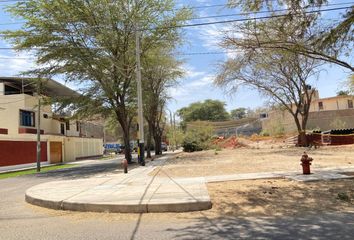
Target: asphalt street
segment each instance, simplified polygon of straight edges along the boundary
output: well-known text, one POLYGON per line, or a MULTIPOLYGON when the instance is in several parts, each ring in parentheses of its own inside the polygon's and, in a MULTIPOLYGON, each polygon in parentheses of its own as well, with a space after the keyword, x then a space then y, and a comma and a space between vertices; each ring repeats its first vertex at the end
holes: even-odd
MULTIPOLYGON (((222 217, 211 219, 207 217, 201 212, 196 212, 185 217, 179 214, 155 214, 149 213, 143 214, 84 213, 65 211, 57 211, 38 207, 27 204, 24 200, 25 191, 30 187, 44 182, 56 180, 84 178, 107 173, 121 171, 120 160, 103 160, 99 161, 87 162, 77 167, 69 169, 63 169, 36 175, 30 175, 0 180, 0 239, 9 240, 34 239, 38 240, 45 239, 83 239, 88 240, 95 239, 99 240, 110 239, 246 239, 331 239, 354 240, 354 213, 329 212, 300 216, 262 217, 258 218, 244 217, 222 217)), ((137 167, 136 164, 129 167, 137 167)))

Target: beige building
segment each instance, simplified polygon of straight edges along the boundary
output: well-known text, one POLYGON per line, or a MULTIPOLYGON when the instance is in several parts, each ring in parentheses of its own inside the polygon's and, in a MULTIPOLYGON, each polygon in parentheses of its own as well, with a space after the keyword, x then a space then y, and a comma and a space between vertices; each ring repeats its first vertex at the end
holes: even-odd
MULTIPOLYGON (((2 77, 0 80, 0 166, 34 162, 35 156, 32 152, 35 152, 36 139, 38 124, 38 102, 39 98, 37 94, 34 79, 26 78, 10 78, 2 77)), ((103 151, 103 127, 88 122, 73 120, 65 116, 60 116, 53 113, 51 105, 41 105, 40 112, 40 129, 42 146, 42 161, 47 161, 53 163, 71 161, 84 157, 102 155, 103 151)), ((74 97, 79 94, 63 85, 50 79, 46 79, 43 84, 43 89, 40 98, 42 102, 51 97, 63 96, 74 97)))
MULTIPOLYGON (((307 127, 308 130, 316 129, 324 131, 332 129, 350 128, 354 128, 354 107, 353 109, 354 96, 348 95, 338 96, 326 98, 320 98, 317 90, 315 90, 312 102, 311 103, 307 127)), ((285 110, 284 111, 278 110, 269 111, 262 120, 262 129, 272 134, 276 134, 281 132, 290 133, 295 133, 297 129, 293 118, 289 112, 285 110)))

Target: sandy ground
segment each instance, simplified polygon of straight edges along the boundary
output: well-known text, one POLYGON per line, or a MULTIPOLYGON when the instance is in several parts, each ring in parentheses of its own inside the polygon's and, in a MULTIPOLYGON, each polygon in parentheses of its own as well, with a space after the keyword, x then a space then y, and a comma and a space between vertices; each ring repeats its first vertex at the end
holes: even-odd
MULTIPOLYGON (((233 181, 208 184, 208 190, 214 207, 210 210, 203 211, 204 216, 215 217, 226 215, 237 216, 288 216, 306 213, 314 213, 324 211, 339 211, 343 212, 354 211, 354 179, 304 183, 283 179, 269 179, 265 180, 255 180, 233 181), (338 199, 338 193, 349 197, 348 201, 338 199)), ((302 171, 300 164, 301 156, 305 150, 310 157, 314 158, 312 170, 330 167, 336 167, 351 166, 354 162, 354 145, 338 146, 326 146, 315 149, 287 147, 280 141, 270 140, 255 142, 247 141, 248 147, 233 149, 224 149, 220 151, 213 150, 190 153, 181 153, 170 160, 159 169, 158 176, 163 177, 171 176, 176 177, 192 177, 244 173, 285 171, 302 171)), ((189 213, 191 217, 195 215, 189 213)), ((150 174, 156 174, 156 171, 150 174)))
POLYGON ((305 150, 314 160, 311 167, 313 171, 323 168, 330 167, 337 167, 350 166, 354 164, 354 145, 338 146, 327 146, 316 149, 300 148, 288 148, 281 144, 271 141, 264 141, 266 142, 253 143, 246 147, 234 149, 224 149, 220 151, 212 150, 190 153, 182 153, 169 160, 160 170, 158 169, 151 173, 153 175, 159 171, 158 176, 164 177, 168 176, 177 177, 191 177, 221 175, 241 173, 269 172, 282 171, 296 171, 301 172, 300 159, 305 150))
POLYGON ((343 212, 350 211, 354 211, 354 179, 327 181, 304 183, 281 179, 270 179, 266 180, 258 180, 234 181, 208 184, 208 188, 213 204, 213 209, 205 213, 212 215, 253 216, 288 216, 309 213, 316 213, 326 211, 339 211, 343 212), (338 194, 348 196, 348 199, 339 199, 338 194))

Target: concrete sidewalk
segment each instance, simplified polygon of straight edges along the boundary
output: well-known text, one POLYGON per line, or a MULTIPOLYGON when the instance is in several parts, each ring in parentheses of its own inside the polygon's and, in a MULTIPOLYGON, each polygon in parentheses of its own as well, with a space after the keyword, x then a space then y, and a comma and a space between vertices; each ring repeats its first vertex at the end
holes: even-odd
POLYGON ((26 202, 48 208, 57 209, 79 211, 108 212, 131 212, 135 213, 152 212, 180 212, 202 210, 211 208, 211 203, 206 186, 204 178, 183 179, 163 178, 152 176, 147 175, 153 170, 164 163, 167 157, 161 157, 145 167, 140 167, 132 170, 127 174, 114 174, 92 177, 87 179, 83 179, 64 181, 58 181, 41 184, 33 187, 26 191, 26 202))
MULTIPOLYGON (((94 164, 99 163, 103 161, 116 160, 122 159, 125 157, 122 155, 119 155, 115 156, 111 157, 113 158, 101 159, 94 159, 96 158, 89 159, 91 158, 86 159, 73 161, 67 162, 63 162, 59 163, 51 164, 48 162, 41 162, 41 167, 55 166, 57 165, 64 164, 81 165, 94 164)), ((0 167, 0 173, 7 173, 26 170, 36 169, 36 163, 29 163, 27 164, 21 164, 9 166, 6 166, 0 167)))
POLYGON ((205 177, 205 181, 209 183, 216 182, 230 181, 247 180, 263 179, 276 178, 285 178, 293 180, 305 182, 307 181, 311 181, 330 180, 339 179, 354 178, 354 165, 353 167, 331 168, 326 168, 313 170, 310 175, 304 175, 298 172, 268 172, 252 173, 236 174, 213 176, 209 176, 205 177), (345 173, 353 173, 353 175, 347 174, 345 173))
POLYGON ((179 212, 203 210, 211 208, 212 204, 207 190, 206 183, 228 181, 259 179, 274 178, 286 178, 298 181, 312 181, 349 178, 354 178, 354 167, 316 169, 313 174, 307 175, 303 175, 297 172, 279 172, 257 173, 238 174, 215 176, 187 178, 172 177, 167 175, 166 177, 156 177, 169 156, 167 155, 150 162, 144 167, 138 167, 130 170, 128 174, 114 173, 102 174, 83 179, 50 182, 38 185, 31 188, 26 191, 26 202, 33 204, 54 209, 80 211, 107 212, 129 212, 133 213, 156 212, 179 212), (153 176, 148 175, 157 168, 153 176))
MULTIPOLYGON (((30 163, 28 164, 21 164, 17 165, 7 166, 0 167, 0 173, 5 173, 19 171, 25 170, 36 169, 36 163, 30 163)), ((52 166, 57 165, 55 164, 50 164, 47 162, 41 162, 41 167, 52 166)))

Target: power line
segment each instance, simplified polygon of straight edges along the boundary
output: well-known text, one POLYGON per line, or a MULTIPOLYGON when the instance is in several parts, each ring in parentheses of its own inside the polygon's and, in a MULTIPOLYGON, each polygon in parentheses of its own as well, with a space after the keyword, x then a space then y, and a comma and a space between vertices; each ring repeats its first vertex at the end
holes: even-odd
MULTIPOLYGON (((284 9, 266 10, 263 11, 253 12, 236 13, 230 14, 215 15, 209 16, 205 16, 193 17, 188 20, 198 20, 202 19, 219 18, 236 16, 243 16, 253 14, 273 13, 278 12, 282 12, 292 10, 288 8, 284 9)), ((354 2, 347 2, 345 3, 341 3, 327 4, 326 7, 331 6, 339 6, 351 4, 354 4, 354 2)), ((8 25, 17 25, 27 23, 23 21, 24 22, 16 22, 0 23, 1 26, 8 25)), ((54 30, 56 29, 61 30, 58 28, 49 28, 54 30)), ((212 5, 215 6, 220 6, 221 4, 217 5, 212 5)), ((304 9, 308 9, 306 8, 301 8, 304 9)), ((327 9, 322 9, 325 10, 327 9)))
MULTIPOLYGON (((289 16, 294 16, 299 15, 304 13, 295 13, 291 14, 284 14, 268 16, 258 17, 245 18, 241 19, 237 19, 218 21, 209 22, 190 24, 179 25, 166 27, 161 27, 150 29, 146 29, 147 30, 161 29, 178 28, 194 27, 201 26, 219 24, 248 21, 255 20, 262 20, 267 19, 284 17, 289 16)), ((346 9, 353 8, 351 7, 342 7, 338 8, 334 8, 317 10, 313 10, 304 12, 305 14, 314 13, 324 12, 341 10, 346 9)), ((144 29, 142 29, 142 30, 146 30, 144 29)))
MULTIPOLYGON (((228 6, 228 3, 223 3, 225 4, 213 4, 207 5, 189 6, 183 6, 176 8, 171 9, 165 11, 175 11, 185 9, 200 9, 209 8, 224 7, 228 6)), ((0 1, 0 4, 8 2, 8 4, 4 5, 0 5, 1 6, 9 6, 9 4, 14 4, 20 1, 21 0, 16 0, 12 1, 10 0, 8 1, 0 1)), ((275 0, 270 0, 273 1, 277 1, 275 0)))
MULTIPOLYGON (((267 16, 256 17, 246 18, 234 19, 230 20, 216 21, 197 23, 191 24, 185 24, 172 26, 158 27, 152 28, 140 29, 140 31, 152 30, 161 29, 169 29, 182 28, 193 27, 211 25, 217 24, 221 24, 237 22, 241 22, 255 20, 260 20, 276 18, 284 17, 289 16, 294 16, 299 15, 304 13, 290 13, 288 14, 283 14, 267 16)), ((337 8, 321 9, 317 10, 313 10, 304 12, 306 14, 324 12, 341 10, 353 8, 351 7, 339 7, 337 8)), ((0 34, 0 37, 5 37, 11 35, 9 34, 0 34)), ((25 34, 21 36, 35 36, 37 35, 29 34, 25 34)))
MULTIPOLYGON (((282 9, 268 10, 253 12, 248 12, 233 14, 225 14, 221 15, 207 16, 198 17, 190 18, 194 20, 200 19, 217 18, 227 17, 236 16, 243 16, 253 14, 271 13, 288 11, 292 9, 287 8, 286 9, 282 9)), ((349 2, 347 3, 343 3, 327 4, 326 7, 329 6, 341 6, 343 5, 354 4, 354 2, 349 2)), ((302 10, 307 9, 305 8, 301 8, 302 10)))
MULTIPOLYGON (((183 56, 196 55, 217 55, 222 54, 233 53, 242 52, 240 51, 233 50, 231 51, 218 51, 200 52, 181 52, 173 53, 173 55, 183 56)), ((31 59, 35 60, 37 58, 33 57, 0 57, 0 59, 9 59, 9 60, 13 59, 17 59, 21 60, 22 59, 26 60, 27 59, 31 59)))

